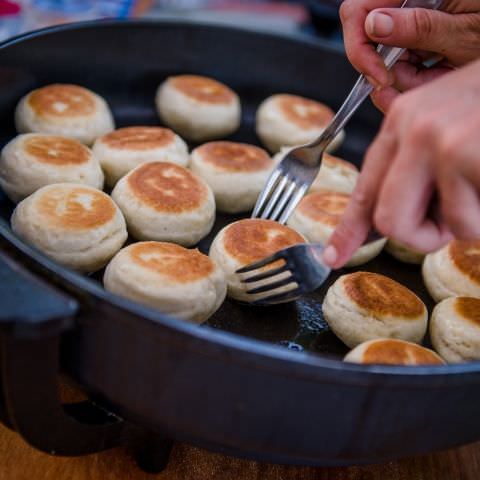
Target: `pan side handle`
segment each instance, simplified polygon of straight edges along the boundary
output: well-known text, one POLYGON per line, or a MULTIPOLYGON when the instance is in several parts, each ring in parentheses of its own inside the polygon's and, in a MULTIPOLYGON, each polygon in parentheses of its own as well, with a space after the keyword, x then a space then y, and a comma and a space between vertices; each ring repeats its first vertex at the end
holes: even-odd
POLYGON ((126 424, 122 420, 88 401, 72 404, 62 405, 59 394, 59 351, 61 334, 72 327, 79 306, 77 301, 44 282, 7 256, 4 252, 0 252, 0 371, 1 375, 0 418, 6 425, 15 430, 31 445, 48 453, 63 455, 77 455, 96 452, 124 443, 127 439, 126 424))
POLYGON ((148 472, 160 472, 167 466, 172 441, 155 432, 133 425, 91 401, 62 404, 60 397, 59 379, 60 361, 60 342, 62 334, 74 327, 74 319, 80 307, 76 300, 39 279, 0 250, 0 421, 21 435, 26 442, 44 452, 55 455, 74 456, 94 453, 121 445, 133 447, 135 456, 140 467, 148 472))

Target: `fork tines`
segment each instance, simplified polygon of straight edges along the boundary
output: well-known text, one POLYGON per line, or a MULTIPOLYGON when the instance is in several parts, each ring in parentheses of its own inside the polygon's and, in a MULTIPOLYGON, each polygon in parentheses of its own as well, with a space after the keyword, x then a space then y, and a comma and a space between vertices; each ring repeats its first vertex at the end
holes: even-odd
POLYGON ((238 270, 236 273, 242 275, 241 280, 242 282, 251 286, 245 293, 252 295, 252 305, 270 305, 276 303, 283 303, 298 298, 301 294, 301 290, 296 280, 295 276, 290 269, 288 264, 279 252, 259 261, 238 270), (284 262, 281 266, 273 267, 273 264, 282 260, 284 262), (292 288, 285 290, 290 284, 292 288), (267 269, 270 264, 273 268, 267 269), (244 276, 249 273, 253 275, 244 276), (252 284, 258 283, 257 286, 252 284))
POLYGON ((252 217, 266 219, 275 220, 282 224, 285 223, 308 189, 308 185, 304 183, 290 173, 283 173, 280 164, 272 173, 258 199, 253 212, 252 217))

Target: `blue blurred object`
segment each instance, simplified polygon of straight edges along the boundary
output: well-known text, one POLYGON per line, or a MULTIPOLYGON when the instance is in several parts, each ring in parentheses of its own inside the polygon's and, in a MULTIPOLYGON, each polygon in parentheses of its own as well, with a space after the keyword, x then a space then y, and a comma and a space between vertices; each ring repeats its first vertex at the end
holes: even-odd
POLYGON ((104 17, 127 18, 132 11, 136 0, 100 0, 94 3, 96 3, 97 12, 98 16, 104 17))
POLYGON ((49 11, 57 13, 66 15, 82 13, 84 12, 93 10, 94 4, 97 3, 92 0, 32 0, 31 3, 32 6, 40 10, 49 11))
POLYGON ((87 14, 98 17, 107 17, 124 18, 128 16, 132 9, 135 2, 134 0, 30 0, 31 6, 39 10, 65 16, 70 16, 83 15, 87 14))
POLYGON ((21 5, 16 2, 5 0, 0 0, 0 40, 3 40, 12 36, 16 35, 21 29, 23 21, 23 14, 22 10, 21 5))

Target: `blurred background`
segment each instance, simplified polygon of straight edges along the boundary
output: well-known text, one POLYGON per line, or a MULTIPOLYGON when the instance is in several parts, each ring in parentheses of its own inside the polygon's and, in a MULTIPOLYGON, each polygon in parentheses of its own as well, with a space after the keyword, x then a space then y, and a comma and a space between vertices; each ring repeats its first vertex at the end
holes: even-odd
POLYGON ((178 17, 244 26, 258 29, 287 31, 301 31, 314 35, 319 35, 334 41, 341 42, 341 33, 339 25, 338 8, 342 0, 285 0, 281 1, 265 0, 0 0, 0 42, 20 33, 51 25, 100 18, 151 18, 178 17))

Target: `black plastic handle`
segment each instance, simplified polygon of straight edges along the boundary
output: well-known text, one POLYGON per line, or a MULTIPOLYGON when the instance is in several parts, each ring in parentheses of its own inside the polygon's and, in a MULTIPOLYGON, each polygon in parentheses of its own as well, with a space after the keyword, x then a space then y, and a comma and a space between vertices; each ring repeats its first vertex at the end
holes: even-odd
POLYGON ((29 272, 25 267, 11 259, 4 251, 0 251, 0 333, 2 390, 0 397, 0 419, 8 426, 16 430, 28 443, 45 452, 63 455, 77 455, 99 451, 123 443, 126 425, 122 420, 88 401, 70 405, 61 405, 58 382, 60 339, 62 333, 74 325, 74 318, 79 308, 78 302, 29 272))
POLYGON ((34 275, 10 258, 4 251, 0 251, 0 329, 2 394, 0 398, 0 413, 2 421, 22 435, 30 444, 46 452, 67 455, 77 455, 99 451, 122 443, 125 426, 123 421, 88 401, 65 406, 60 402, 58 382, 60 339, 62 333, 73 326, 74 319, 79 307, 78 302, 34 275))
POLYGON ((74 326, 74 318, 80 306, 77 301, 35 276, 0 250, 0 376, 1 380, 0 399, 0 421, 20 434, 31 445, 49 454, 72 456, 93 453, 120 445, 129 445, 134 447, 138 464, 145 470, 155 472, 162 471, 167 464, 172 442, 163 436, 135 426, 127 422, 90 401, 62 405, 59 393, 58 374, 60 367, 59 355, 61 334, 74 326))
MULTIPOLYGON (((17 338, 23 337, 40 338, 47 334, 58 334, 65 329, 70 327, 73 321, 73 317, 78 309, 78 305, 76 301, 53 289, 28 272, 24 267, 10 259, 5 252, 0 250, 0 334, 3 341, 9 336, 17 338)), ((2 383, 0 387, 0 420, 6 425, 12 428, 6 405, 5 389, 2 375, 2 383)), ((0 366, 3 370, 6 360, 2 354, 0 366)))
POLYGON ((0 332, 29 337, 42 336, 48 333, 60 333, 73 325, 73 319, 78 309, 77 301, 40 280, 19 264, 10 259, 4 252, 0 251, 0 332))

